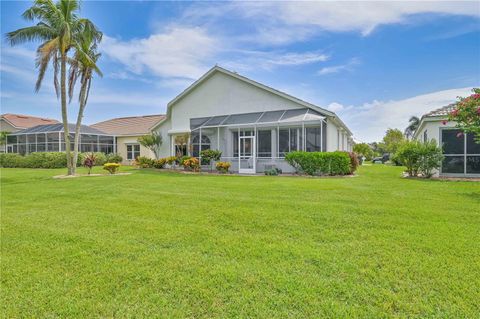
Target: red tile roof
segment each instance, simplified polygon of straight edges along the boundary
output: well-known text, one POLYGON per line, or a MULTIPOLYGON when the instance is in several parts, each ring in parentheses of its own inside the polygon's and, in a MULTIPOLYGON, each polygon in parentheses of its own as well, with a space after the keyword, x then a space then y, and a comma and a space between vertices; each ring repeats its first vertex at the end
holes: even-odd
POLYGON ((102 131, 108 134, 121 135, 135 135, 148 134, 153 127, 158 123, 165 118, 165 115, 148 115, 144 116, 126 117, 117 118, 89 125, 94 128, 102 131))
POLYGON ((22 129, 33 127, 39 125, 52 124, 61 123, 58 121, 53 119, 37 117, 26 115, 14 114, 10 114, 9 113, 0 115, 0 118, 5 120, 13 126, 17 128, 22 129))

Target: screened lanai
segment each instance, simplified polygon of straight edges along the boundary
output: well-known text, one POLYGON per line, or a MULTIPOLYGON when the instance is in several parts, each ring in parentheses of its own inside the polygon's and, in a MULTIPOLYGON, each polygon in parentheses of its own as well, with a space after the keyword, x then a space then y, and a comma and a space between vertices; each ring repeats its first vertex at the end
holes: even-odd
POLYGON ((190 119, 191 138, 190 143, 191 155, 201 158, 201 151, 207 149, 219 149, 222 153, 222 160, 232 161, 233 169, 241 172, 252 173, 273 166, 281 167, 284 163, 285 154, 292 151, 326 151, 326 121, 324 116, 313 110, 307 108, 247 113, 197 118, 190 119))
MULTIPOLYGON (((65 151, 64 131, 63 124, 40 125, 7 135, 7 145, 6 149, 8 153, 13 153, 26 154, 34 152, 54 152, 65 151)), ((115 137, 88 126, 82 125, 80 131, 80 135, 79 152, 95 152, 112 153, 116 152, 115 137)), ((69 124, 70 137, 71 141, 71 148, 73 149, 74 134, 75 128, 75 124, 69 124)))

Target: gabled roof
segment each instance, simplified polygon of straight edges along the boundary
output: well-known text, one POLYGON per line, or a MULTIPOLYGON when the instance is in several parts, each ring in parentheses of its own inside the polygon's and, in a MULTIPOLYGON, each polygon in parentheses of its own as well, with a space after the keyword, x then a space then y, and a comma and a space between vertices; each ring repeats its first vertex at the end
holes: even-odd
POLYGON ((12 114, 9 113, 5 114, 1 114, 0 118, 3 119, 15 128, 22 129, 33 127, 38 125, 51 124, 59 123, 59 121, 53 119, 37 117, 33 116, 17 114, 12 114))
POLYGON ((171 116, 171 109, 173 105, 214 74, 218 72, 225 74, 260 88, 306 107, 318 112, 322 115, 327 116, 332 120, 342 127, 350 134, 352 134, 348 128, 338 117, 335 113, 290 95, 255 81, 250 79, 235 72, 230 71, 216 65, 206 73, 177 96, 167 104, 167 113, 165 119, 171 116))
MULTIPOLYGON (((15 135, 39 133, 58 132, 64 132, 63 123, 59 123, 56 124, 39 125, 29 128, 10 134, 11 135, 15 135)), ((86 125, 81 125, 80 133, 86 134, 105 135, 109 135, 104 132, 86 125)), ((74 133, 76 125, 69 122, 68 127, 70 133, 74 133)))
POLYGON ((91 127, 100 130, 109 134, 120 135, 137 135, 148 134, 155 125, 165 118, 165 115, 147 115, 145 116, 139 116, 116 118, 93 124, 91 127))

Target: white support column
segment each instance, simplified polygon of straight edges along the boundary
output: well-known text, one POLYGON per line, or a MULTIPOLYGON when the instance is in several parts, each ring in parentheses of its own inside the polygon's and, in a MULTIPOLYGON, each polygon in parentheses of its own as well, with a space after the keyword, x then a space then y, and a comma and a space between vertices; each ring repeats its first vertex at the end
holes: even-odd
POLYGON ((199 154, 198 154, 200 166, 201 166, 202 158, 201 159, 202 143, 202 130, 200 127, 199 132, 199 154))
POLYGON ((306 140, 305 127, 304 122, 302 122, 302 151, 306 151, 306 140))
POLYGON ((277 125, 277 139, 276 143, 277 149, 276 147, 277 154, 277 158, 281 157, 280 156, 279 143, 280 145, 279 140, 279 125, 277 125))
POLYGON ((217 127, 217 150, 220 150, 220 127, 217 127))
POLYGON ((59 142, 58 141, 59 145, 59 152, 61 152, 61 133, 59 130, 58 134, 59 142))
POLYGON ((238 140, 238 170, 240 170, 241 160, 240 154, 241 156, 241 151, 240 149, 241 145, 240 140, 241 142, 240 135, 240 126, 238 129, 238 138, 237 136, 238 140))
POLYGON ((320 130, 320 139, 321 137, 320 146, 320 151, 323 152, 323 120, 319 123, 321 123, 320 130))

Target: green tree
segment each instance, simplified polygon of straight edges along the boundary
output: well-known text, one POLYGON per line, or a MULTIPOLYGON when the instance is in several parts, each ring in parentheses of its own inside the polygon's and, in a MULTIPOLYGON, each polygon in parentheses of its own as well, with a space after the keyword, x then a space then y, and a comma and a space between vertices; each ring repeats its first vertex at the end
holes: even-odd
POLYGON ((374 155, 374 153, 372 149, 369 144, 365 143, 358 143, 360 144, 355 144, 353 148, 353 151, 359 155, 360 155, 364 156, 367 160, 371 160, 374 155))
POLYGON ((407 139, 411 139, 418 128, 420 123, 420 119, 416 116, 411 116, 409 120, 409 123, 407 127, 404 132, 404 134, 407 139))
MULTIPOLYGON (((100 76, 103 75, 96 64, 101 55, 101 54, 97 52, 97 42, 99 42, 101 38, 101 34, 95 34, 96 30, 84 29, 79 37, 79 41, 76 46, 74 56, 70 63, 69 81, 69 98, 72 99, 75 85, 78 78, 80 79, 79 102, 79 107, 75 130, 74 144, 73 163, 77 163, 80 135, 80 130, 84 112, 88 99, 94 72, 100 76)), ((72 169, 74 175, 76 166, 74 165, 72 169)))
POLYGON ((480 88, 474 88, 471 95, 465 98, 461 97, 457 98, 459 99, 456 103, 454 110, 449 114, 448 119, 456 122, 456 126, 465 132, 473 134, 477 143, 480 143, 480 88))
POLYGON ((0 131, 0 145, 5 145, 7 142, 7 137, 9 134, 9 132, 5 131, 0 131))
POLYGON ((398 129, 391 129, 391 128, 386 131, 385 137, 384 135, 382 142, 384 146, 386 152, 387 152, 391 154, 397 153, 396 152, 399 147, 405 140, 405 138, 402 132, 398 129))
POLYGON ((138 138, 138 142, 143 146, 151 150, 155 155, 156 159, 159 159, 160 155, 160 148, 163 142, 163 138, 160 134, 156 132, 152 132, 151 134, 144 135, 138 138))
POLYGON ((12 46, 28 42, 37 41, 42 42, 37 49, 36 66, 38 69, 38 75, 35 89, 38 93, 46 71, 51 61, 53 66, 53 81, 57 98, 60 94, 62 119, 64 130, 64 136, 67 161, 67 174, 70 175, 74 173, 75 164, 71 155, 70 138, 68 123, 67 104, 67 93, 66 80, 68 56, 69 51, 76 46, 79 34, 85 29, 96 30, 96 28, 90 20, 77 17, 80 3, 76 0, 60 0, 55 3, 51 0, 35 0, 32 6, 25 11, 22 16, 28 21, 38 21, 35 25, 23 28, 7 33, 7 38, 12 46), (58 80, 58 74, 60 70, 60 84, 58 80))

